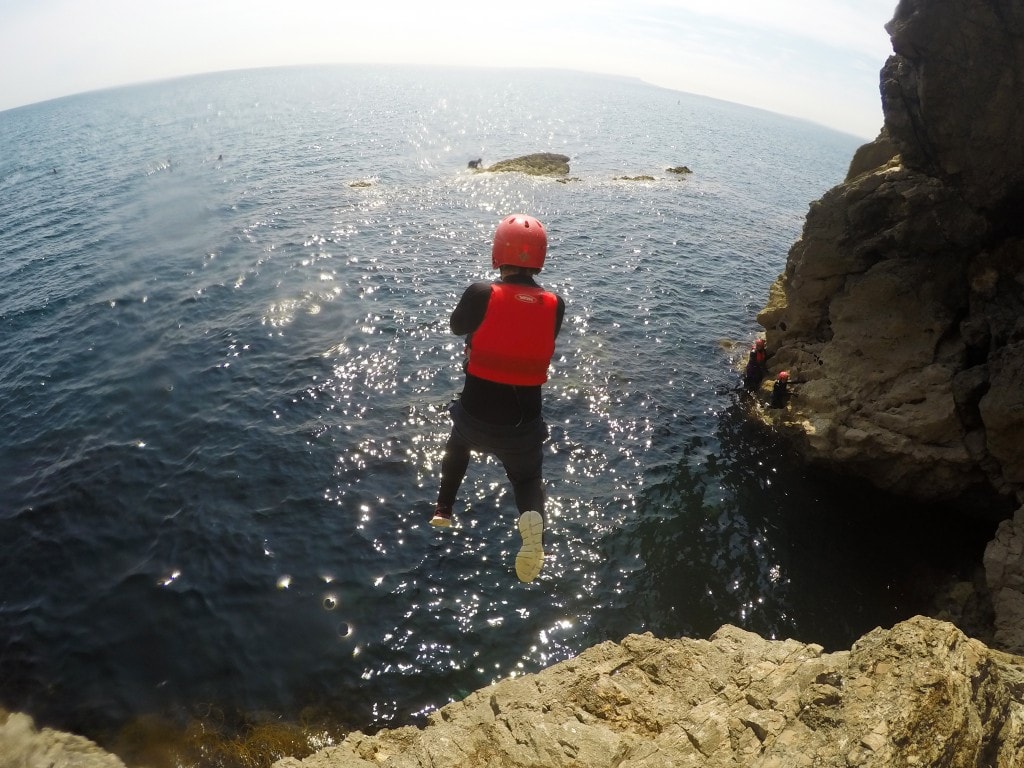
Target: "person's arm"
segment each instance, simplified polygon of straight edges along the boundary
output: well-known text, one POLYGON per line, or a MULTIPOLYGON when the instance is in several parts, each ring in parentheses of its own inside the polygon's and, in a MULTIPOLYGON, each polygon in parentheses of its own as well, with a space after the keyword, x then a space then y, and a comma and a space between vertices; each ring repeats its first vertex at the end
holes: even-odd
POLYGON ((478 282, 471 285, 466 289, 452 313, 450 320, 450 327, 453 334, 461 336, 465 336, 472 333, 479 327, 483 320, 491 294, 491 284, 487 282, 478 282))
POLYGON ((561 296, 557 296, 556 322, 554 332, 555 337, 557 338, 563 322, 565 310, 565 303, 561 296))

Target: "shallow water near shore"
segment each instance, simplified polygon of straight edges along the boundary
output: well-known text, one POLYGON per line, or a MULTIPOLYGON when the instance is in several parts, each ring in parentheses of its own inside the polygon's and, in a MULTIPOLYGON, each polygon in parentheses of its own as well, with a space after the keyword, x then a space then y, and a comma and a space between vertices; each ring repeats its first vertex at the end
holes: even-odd
POLYGON ((755 318, 812 201, 841 180, 859 140, 799 121, 629 81, 564 73, 335 67, 235 72, 85 95, 0 113, 0 376, 0 704, 61 728, 104 735, 150 715, 181 723, 214 710, 297 722, 311 710, 366 729, 421 721, 426 713, 495 679, 536 670, 629 632, 706 636, 724 623, 840 649, 868 630, 923 611, 937 582, 969 574, 992 530, 804 469, 773 432, 748 419, 736 369, 757 329, 755 318), (450 532, 429 527, 450 399, 460 386, 462 341, 448 333, 447 316, 467 283, 487 276, 489 239, 501 214, 527 210, 546 223, 552 241, 542 283, 565 296, 568 310, 547 392, 548 557, 541 578, 527 586, 514 579, 515 511, 501 469, 490 459, 471 464, 450 532), (470 172, 467 160, 491 162, 537 151, 570 155, 572 181, 470 172), (680 178, 664 170, 681 164, 694 172, 680 178), (622 176, 652 175, 651 182, 617 181, 622 176))

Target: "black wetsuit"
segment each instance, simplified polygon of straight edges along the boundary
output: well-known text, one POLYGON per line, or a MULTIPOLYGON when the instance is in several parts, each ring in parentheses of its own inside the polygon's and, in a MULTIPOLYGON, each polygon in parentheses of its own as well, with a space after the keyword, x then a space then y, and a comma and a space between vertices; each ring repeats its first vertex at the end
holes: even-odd
POLYGON ((788 382, 778 380, 774 383, 771 395, 769 408, 782 408, 786 406, 788 399, 788 382))
MULTIPOLYGON (((452 406, 453 428, 446 445, 442 465, 438 503, 452 506, 468 466, 471 449, 491 453, 501 461, 511 482, 519 511, 535 510, 543 513, 542 464, 542 446, 548 432, 542 417, 542 387, 509 385, 486 380, 467 372, 461 396, 452 406)), ((476 282, 466 289, 451 316, 450 325, 453 334, 470 337, 483 321, 491 293, 491 282, 476 282)), ((539 287, 530 275, 515 274, 503 278, 503 282, 539 287)), ((558 296, 554 333, 557 338, 564 316, 565 302, 558 296)))
POLYGON ((749 355, 744 374, 744 387, 749 391, 754 391, 759 388, 763 379, 764 373, 763 365, 758 360, 755 352, 751 351, 749 355))

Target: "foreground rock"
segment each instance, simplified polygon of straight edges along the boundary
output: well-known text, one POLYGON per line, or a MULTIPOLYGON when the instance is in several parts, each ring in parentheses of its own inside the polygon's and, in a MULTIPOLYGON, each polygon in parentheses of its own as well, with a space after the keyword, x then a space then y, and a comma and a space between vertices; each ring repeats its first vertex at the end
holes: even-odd
MULTIPOLYGON (((605 642, 538 673, 498 682, 434 713, 425 729, 404 727, 368 735, 355 731, 343 742, 302 760, 287 757, 274 764, 276 768, 438 768, 476 766, 508 768, 655 768, 913 766, 932 768, 1016 768, 1024 764, 1024 657, 994 651, 945 622, 917 616, 888 630, 876 629, 860 639, 851 650, 825 654, 820 646, 790 640, 772 641, 727 625, 707 640, 655 638, 649 634, 627 636, 621 643, 605 642)), ((0 768, 123 768, 123 763, 84 738, 35 726, 27 715, 0 713, 0 768)))
POLYGON ((0 768, 124 768, 124 763, 116 757, 104 751, 93 742, 82 737, 46 728, 39 730, 29 716, 18 713, 8 713, 0 708, 0 768))
POLYGON ((566 176, 569 172, 569 157, 564 155, 552 153, 537 153, 501 161, 482 170, 488 172, 518 172, 533 175, 556 176, 566 176))
POLYGON ((709 640, 659 640, 649 635, 631 635, 620 643, 606 642, 539 673, 497 683, 435 713, 426 729, 400 728, 368 736, 360 733, 305 760, 285 759, 276 768, 462 768, 466 766, 628 768, 856 766, 999 767, 1024 766, 1024 659, 988 649, 947 623, 919 617, 887 630, 875 630, 858 641, 850 651, 823 653, 821 647, 792 641, 770 641, 726 625, 709 640))

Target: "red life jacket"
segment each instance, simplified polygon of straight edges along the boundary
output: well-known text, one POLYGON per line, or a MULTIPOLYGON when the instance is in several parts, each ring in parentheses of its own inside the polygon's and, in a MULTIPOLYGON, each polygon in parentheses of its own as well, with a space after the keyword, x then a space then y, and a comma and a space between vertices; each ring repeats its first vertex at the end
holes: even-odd
POLYGON ((470 338, 467 370, 470 374, 497 383, 525 386, 538 386, 547 381, 547 372, 555 345, 555 328, 558 300, 556 295, 536 286, 497 282, 491 285, 491 293, 483 320, 470 338))

